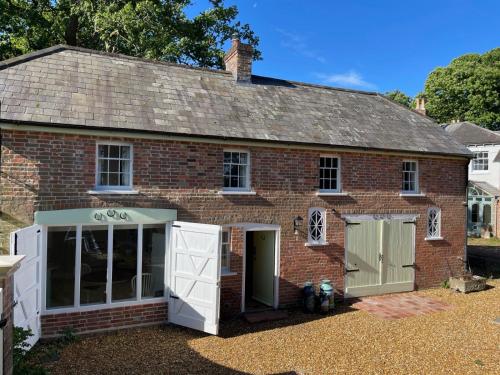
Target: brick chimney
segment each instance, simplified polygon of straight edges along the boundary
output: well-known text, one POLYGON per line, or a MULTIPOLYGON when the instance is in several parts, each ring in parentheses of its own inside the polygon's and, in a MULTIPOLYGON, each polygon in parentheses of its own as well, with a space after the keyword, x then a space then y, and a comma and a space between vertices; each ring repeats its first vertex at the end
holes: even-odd
POLYGON ((415 110, 423 115, 426 115, 425 102, 425 98, 422 97, 420 98, 417 97, 415 100, 416 100, 416 106, 415 110))
POLYGON ((224 61, 226 70, 232 72, 234 79, 238 82, 250 82, 252 73, 253 48, 251 45, 242 43, 241 42, 237 34, 233 34, 231 47, 224 57, 224 61))

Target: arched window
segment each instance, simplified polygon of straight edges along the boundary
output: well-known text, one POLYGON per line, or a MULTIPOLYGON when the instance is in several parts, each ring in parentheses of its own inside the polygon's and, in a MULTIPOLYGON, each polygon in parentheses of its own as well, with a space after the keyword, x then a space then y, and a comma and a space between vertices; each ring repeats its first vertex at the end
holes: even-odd
POLYGON ((441 238, 441 213, 439 208, 433 207, 428 209, 428 215, 427 234, 427 238, 430 239, 434 239, 441 238))
POLYGON ((308 242, 311 244, 322 244, 326 243, 326 239, 325 235, 326 231, 326 214, 325 209, 321 208, 310 208, 308 218, 308 242))
POLYGON ((474 203, 471 208, 471 222, 473 223, 477 223, 479 220, 479 205, 476 203, 474 203))
POLYGON ((489 205, 484 205, 483 208, 483 224, 488 225, 492 224, 491 223, 491 206, 489 205))

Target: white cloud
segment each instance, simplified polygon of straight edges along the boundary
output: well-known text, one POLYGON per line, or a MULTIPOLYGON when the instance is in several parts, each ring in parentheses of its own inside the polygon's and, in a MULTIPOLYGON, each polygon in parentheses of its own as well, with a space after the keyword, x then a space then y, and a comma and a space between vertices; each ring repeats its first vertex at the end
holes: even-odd
POLYGON ((319 73, 315 75, 325 83, 338 85, 343 87, 360 88, 374 90, 378 87, 375 84, 368 82, 363 79, 362 75, 357 72, 353 70, 347 71, 349 72, 338 74, 327 74, 319 73))
POLYGON ((287 31, 283 29, 277 28, 276 31, 283 36, 281 43, 282 46, 290 49, 301 55, 306 57, 317 61, 321 63, 326 63, 326 59, 320 54, 316 50, 309 48, 307 42, 307 38, 301 35, 287 31))

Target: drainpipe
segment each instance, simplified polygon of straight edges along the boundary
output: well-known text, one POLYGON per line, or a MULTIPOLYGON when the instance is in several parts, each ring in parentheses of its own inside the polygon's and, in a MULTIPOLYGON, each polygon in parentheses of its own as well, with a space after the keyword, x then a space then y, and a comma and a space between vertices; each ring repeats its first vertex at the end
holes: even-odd
POLYGON ((469 171, 469 163, 467 163, 466 166, 466 172, 465 176, 466 176, 465 180, 466 192, 465 196, 466 200, 464 204, 465 214, 465 231, 464 252, 464 259, 463 263, 464 267, 464 271, 467 272, 468 270, 467 264, 468 264, 467 240, 468 238, 468 193, 469 171))

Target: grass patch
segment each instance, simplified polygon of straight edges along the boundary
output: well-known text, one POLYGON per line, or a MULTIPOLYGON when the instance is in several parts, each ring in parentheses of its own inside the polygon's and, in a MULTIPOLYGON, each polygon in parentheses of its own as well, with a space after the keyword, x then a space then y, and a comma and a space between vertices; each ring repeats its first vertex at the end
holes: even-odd
POLYGON ((467 242, 468 245, 473 246, 489 246, 500 247, 500 238, 495 237, 487 238, 489 239, 482 238, 478 238, 468 237, 467 242))

